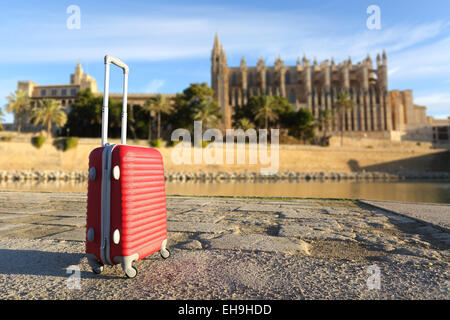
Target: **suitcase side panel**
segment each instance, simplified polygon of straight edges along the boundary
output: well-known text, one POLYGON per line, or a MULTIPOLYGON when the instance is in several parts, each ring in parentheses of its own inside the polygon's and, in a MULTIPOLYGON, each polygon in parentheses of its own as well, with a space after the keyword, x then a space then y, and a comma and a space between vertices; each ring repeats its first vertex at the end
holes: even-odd
POLYGON ((87 209, 86 226, 86 253, 90 253, 95 255, 100 262, 101 260, 100 250, 101 242, 101 195, 102 173, 102 155, 104 147, 93 149, 89 156, 89 168, 95 168, 95 180, 88 179, 87 209), (88 241, 87 236, 88 230, 93 227, 94 233, 94 241, 92 242, 88 241))
POLYGON ((167 238, 167 226, 166 203, 163 162, 161 154, 155 149, 121 145, 113 151, 112 168, 118 164, 120 171, 120 176, 119 180, 112 179, 111 186, 111 240, 113 231, 118 229, 120 233, 120 241, 118 245, 111 243, 111 260, 116 256, 128 256, 138 253, 141 259, 161 249, 161 242, 167 238))

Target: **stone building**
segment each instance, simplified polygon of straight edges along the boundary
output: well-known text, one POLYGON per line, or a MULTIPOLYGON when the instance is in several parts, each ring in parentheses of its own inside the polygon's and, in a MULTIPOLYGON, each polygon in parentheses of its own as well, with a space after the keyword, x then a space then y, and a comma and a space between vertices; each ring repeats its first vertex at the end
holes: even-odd
MULTIPOLYGON (((225 119, 224 124, 227 129, 231 127, 233 110, 235 106, 245 104, 252 95, 272 95, 283 96, 296 108, 309 108, 316 119, 319 115, 320 110, 330 110, 339 92, 343 90, 347 91, 354 103, 354 108, 345 114, 344 125, 344 130, 347 135, 391 139, 402 135, 407 131, 415 130, 417 134, 431 136, 427 129, 421 130, 427 126, 426 107, 415 105, 413 99, 412 90, 400 91, 396 90, 389 92, 388 85, 388 70, 386 53, 378 54, 374 63, 369 55, 363 60, 355 64, 349 59, 338 64, 333 61, 326 60, 319 64, 316 59, 312 62, 305 57, 298 59, 295 66, 286 66, 279 56, 273 66, 267 66, 261 57, 258 61, 256 66, 247 66, 243 57, 239 67, 228 67, 225 52, 216 33, 211 58, 211 84, 225 119)), ((335 132, 339 129, 336 119, 328 129, 335 132)))
MULTIPOLYGON (((17 87, 18 90, 25 90, 30 98, 32 107, 36 106, 38 102, 44 99, 55 99, 64 107, 66 112, 69 113, 71 109, 71 105, 75 102, 78 92, 82 90, 89 89, 96 95, 103 95, 103 92, 98 90, 96 80, 84 71, 79 61, 75 68, 74 73, 70 75, 70 84, 38 85, 32 81, 19 81, 17 87)), ((129 105, 142 105, 149 99, 155 96, 157 94, 143 93, 129 93, 127 101, 129 105)), ((34 126, 30 121, 29 116, 23 116, 22 132, 35 132, 41 129, 39 126, 34 126)), ((17 130, 17 120, 15 114, 14 119, 14 123, 11 125, 5 125, 6 130, 17 130)), ((122 100, 122 93, 110 93, 109 98, 114 99, 122 100)), ((168 97, 173 97, 174 95, 169 94, 168 97)))
MULTIPOLYGON (((313 62, 305 57, 298 59, 296 66, 286 66, 279 56, 273 66, 267 66, 261 57, 258 61, 256 66, 247 66, 243 57, 239 67, 228 67, 225 52, 216 34, 212 53, 211 82, 215 97, 221 107, 224 114, 226 128, 231 127, 231 119, 234 106, 245 104, 252 95, 275 95, 285 97, 296 109, 308 107, 316 118, 321 110, 330 110, 339 92, 343 90, 348 91, 355 107, 345 115, 344 131, 349 132, 358 132, 375 133, 379 135, 392 130, 392 120, 390 102, 388 92, 387 59, 385 53, 377 56, 375 66, 370 56, 354 65, 350 58, 342 63, 336 64, 333 59, 318 63, 315 58, 313 62)), ((338 130, 336 120, 330 129, 334 131, 338 130)))
POLYGON ((75 97, 80 90, 89 89, 94 93, 98 92, 96 80, 91 76, 83 72, 82 65, 78 62, 76 67, 74 73, 70 75, 70 84, 42 85, 38 85, 32 81, 19 81, 17 89, 26 91, 31 100, 32 105, 36 104, 37 101, 44 99, 56 99, 69 113, 71 104, 75 101, 75 97))

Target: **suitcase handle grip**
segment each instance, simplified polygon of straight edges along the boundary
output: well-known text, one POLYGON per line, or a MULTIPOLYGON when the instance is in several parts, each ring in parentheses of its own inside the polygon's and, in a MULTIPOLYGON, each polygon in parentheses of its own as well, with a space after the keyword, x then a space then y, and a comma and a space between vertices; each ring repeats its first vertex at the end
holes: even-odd
POLYGON ((105 146, 107 144, 108 132, 108 107, 109 85, 109 72, 111 63, 123 69, 124 76, 123 85, 123 97, 121 131, 121 144, 126 144, 127 122, 127 101, 128 79, 129 69, 127 65, 119 59, 108 55, 106 55, 104 59, 105 67, 104 94, 103 100, 102 115, 102 146, 105 146))

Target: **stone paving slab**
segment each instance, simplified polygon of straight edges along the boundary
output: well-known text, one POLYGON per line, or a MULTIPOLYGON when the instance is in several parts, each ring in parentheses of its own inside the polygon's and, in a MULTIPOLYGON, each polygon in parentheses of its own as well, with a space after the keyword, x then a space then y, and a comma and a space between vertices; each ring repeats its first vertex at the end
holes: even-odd
POLYGON ((83 242, 86 240, 85 229, 73 229, 75 230, 71 230, 63 232, 58 233, 51 236, 46 237, 45 239, 51 239, 69 241, 78 241, 83 242))
POLYGON ((235 234, 226 234, 207 241, 207 248, 212 249, 244 250, 253 251, 278 252, 281 253, 291 253, 295 254, 297 253, 309 255, 309 245, 305 242, 300 240, 296 242, 290 239, 283 237, 278 237, 256 234, 247 235, 235 234))
POLYGON ((390 201, 372 200, 361 200, 361 202, 383 209, 405 216, 407 216, 422 221, 435 225, 449 232, 450 232, 450 204, 415 203, 410 203, 390 201))
POLYGON ((171 220, 168 224, 168 231, 175 232, 189 232, 214 233, 218 233, 229 230, 233 230, 234 228, 233 226, 213 223, 197 222, 194 223, 189 221, 188 222, 184 221, 185 222, 175 221, 171 220))
POLYGON ((13 230, 23 228, 27 226, 26 224, 22 224, 4 223, 0 223, 0 236, 3 234, 7 233, 13 230))
POLYGON ((105 274, 98 276, 91 273, 84 257, 86 194, 23 192, 0 192, 0 271, 0 298, 81 299, 138 299, 167 298, 266 299, 341 298, 375 299, 448 298, 448 282, 450 266, 450 232, 411 217, 353 201, 313 200, 249 199, 197 197, 168 197, 168 244, 173 257, 161 262, 156 254, 135 264, 139 270, 138 281, 125 281, 120 267, 106 268, 105 274), (82 268, 83 288, 79 293, 65 290, 66 273, 63 268, 78 263, 82 268), (383 282, 381 291, 366 290, 367 267, 375 264, 381 268, 383 282))
MULTIPOLYGON (((249 203, 251 204, 246 204, 241 206, 234 210, 237 211, 258 212, 280 212, 281 208, 279 205, 258 204, 253 204, 249 203)), ((246 203, 245 199, 243 202, 246 203)))
POLYGON ((83 227, 86 225, 86 217, 82 218, 74 217, 75 218, 67 217, 61 217, 58 219, 47 221, 41 223, 47 225, 68 226, 83 227))
POLYGON ((54 217, 80 217, 85 218, 86 216, 86 210, 82 211, 54 211, 44 212, 40 213, 40 215, 54 217))

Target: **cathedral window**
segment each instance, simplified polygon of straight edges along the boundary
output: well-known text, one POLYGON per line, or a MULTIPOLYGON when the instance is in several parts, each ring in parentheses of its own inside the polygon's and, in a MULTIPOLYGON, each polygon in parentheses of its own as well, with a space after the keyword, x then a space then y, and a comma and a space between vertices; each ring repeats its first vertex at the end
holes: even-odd
POLYGON ((295 90, 291 90, 289 96, 289 103, 295 106, 296 102, 296 95, 294 91, 295 90))
POLYGON ((253 74, 251 72, 248 76, 248 84, 249 88, 251 86, 253 86, 253 82, 254 82, 253 78, 253 74))
POLYGON ((237 78, 235 73, 233 73, 232 76, 232 86, 236 86, 237 84, 237 78))
POLYGON ((285 83, 288 85, 292 84, 291 83, 291 79, 290 74, 291 73, 287 72, 285 74, 285 83))

